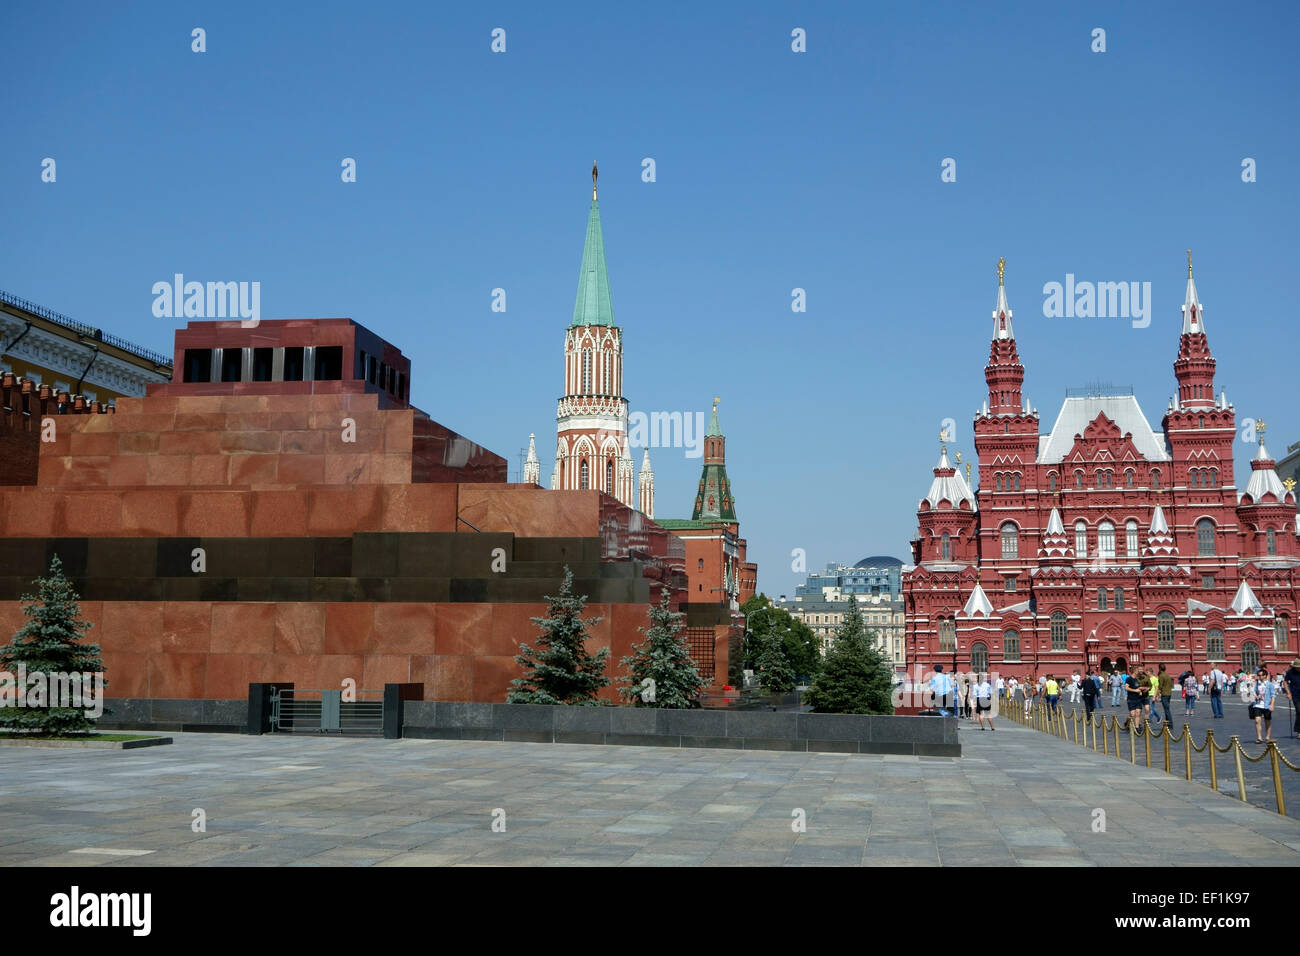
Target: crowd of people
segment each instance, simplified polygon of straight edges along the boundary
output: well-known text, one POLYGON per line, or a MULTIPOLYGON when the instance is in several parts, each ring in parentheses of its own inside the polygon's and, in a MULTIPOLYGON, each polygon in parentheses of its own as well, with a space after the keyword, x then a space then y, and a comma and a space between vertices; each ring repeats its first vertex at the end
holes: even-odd
POLYGON ((1199 675, 1188 669, 1175 678, 1161 662, 1153 672, 1146 669, 1076 672, 1058 679, 1054 674, 995 677, 987 673, 944 673, 943 666, 937 664, 929 688, 938 706, 951 710, 953 716, 977 721, 982 729, 994 729, 990 716, 992 696, 1008 705, 1020 704, 1028 717, 1036 705, 1047 707, 1055 715, 1064 692, 1074 704, 1082 703, 1089 720, 1099 707, 1124 707, 1137 730, 1145 724, 1173 723, 1171 704, 1176 691, 1182 702, 1184 717, 1195 716, 1198 699, 1208 695, 1213 719, 1223 719, 1223 696, 1238 694, 1247 705, 1249 717, 1254 722, 1257 744, 1272 741, 1272 715, 1280 699, 1292 700, 1295 720, 1290 736, 1300 738, 1300 657, 1283 674, 1273 675, 1264 666, 1251 673, 1241 668, 1231 675, 1216 667, 1199 675), (1111 692, 1108 705, 1104 700, 1107 688, 1111 692))

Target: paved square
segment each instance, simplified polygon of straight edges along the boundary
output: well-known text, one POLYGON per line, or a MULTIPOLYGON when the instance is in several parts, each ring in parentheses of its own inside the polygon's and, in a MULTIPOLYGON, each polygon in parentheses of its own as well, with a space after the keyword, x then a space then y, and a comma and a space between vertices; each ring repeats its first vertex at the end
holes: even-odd
POLYGON ((1294 865, 1300 862, 1300 824, 1185 781, 1084 751, 1043 734, 1001 722, 995 733, 962 726, 963 759, 945 758, 479 742, 178 734, 174 746, 128 751, 0 749, 0 864, 54 866, 250 865, 399 866, 484 865, 1125 865, 1294 865), (1105 832, 1092 832, 1096 809, 1105 810, 1105 832), (206 816, 205 832, 190 828, 197 808, 206 816), (504 833, 492 830, 496 810, 504 811, 504 833), (1178 836, 1153 844, 1153 832, 1178 836))

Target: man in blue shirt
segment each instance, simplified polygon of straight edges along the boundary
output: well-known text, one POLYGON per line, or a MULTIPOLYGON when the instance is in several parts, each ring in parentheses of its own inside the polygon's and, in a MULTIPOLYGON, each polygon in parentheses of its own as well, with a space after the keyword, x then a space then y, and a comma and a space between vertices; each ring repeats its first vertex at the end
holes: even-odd
POLYGON ((953 685, 951 680, 943 671, 943 665, 939 664, 934 667, 935 673, 929 684, 929 689, 934 696, 934 707, 941 710, 946 710, 953 706, 954 702, 949 696, 952 692, 953 685))

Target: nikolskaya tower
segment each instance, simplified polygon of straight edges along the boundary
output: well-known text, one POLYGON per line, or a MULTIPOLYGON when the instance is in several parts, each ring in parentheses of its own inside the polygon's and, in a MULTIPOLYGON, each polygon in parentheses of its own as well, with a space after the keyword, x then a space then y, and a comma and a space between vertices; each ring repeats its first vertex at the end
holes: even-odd
MULTIPOLYGON (((623 394, 623 344, 621 328, 616 325, 611 297, 596 184, 598 172, 595 163, 592 169, 593 188, 573 316, 565 334, 564 391, 557 408, 557 447, 550 487, 563 490, 592 489, 606 492, 624 504, 653 517, 653 474, 647 448, 639 472, 641 494, 637 496, 636 472, 628 440, 629 405, 623 394)), ((531 449, 524 480, 538 482, 541 469, 531 449)))

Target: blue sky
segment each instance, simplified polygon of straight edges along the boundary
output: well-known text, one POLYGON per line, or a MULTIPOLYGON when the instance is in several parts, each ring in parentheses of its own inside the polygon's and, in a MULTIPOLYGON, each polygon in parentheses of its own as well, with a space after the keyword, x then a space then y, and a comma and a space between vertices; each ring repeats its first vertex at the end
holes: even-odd
MULTIPOLYGON (((908 560, 917 502, 928 487, 942 418, 957 420, 956 448, 971 453, 970 417, 983 400, 997 257, 1007 257, 1007 285, 1030 398, 1050 428, 1066 387, 1100 381, 1132 385, 1156 428, 1171 393, 1189 246, 1219 377, 1240 418, 1266 418, 1275 455, 1299 439, 1292 316, 1297 246, 1296 6, 1284 4, 411 4, 219 3, 4 5, 0 25, 10 51, 4 82, 7 148, 0 153, 0 287, 152 348, 171 352, 173 321, 152 316, 152 284, 182 271, 189 279, 261 282, 263 318, 350 316, 400 347, 413 360, 413 401, 440 421, 511 459, 534 431, 549 476, 565 327, 572 313, 594 159, 600 162, 601 207, 615 313, 624 331, 626 392, 633 410, 704 411, 717 394, 739 514, 767 593, 792 591, 791 550, 805 549, 809 568, 886 552, 908 560), (1143 330, 1120 318, 1044 318, 1043 285, 1077 280, 1151 282, 1153 321, 1143 330), (357 159, 357 183, 340 182, 342 158, 357 159), (42 158, 57 160, 57 183, 40 182, 42 158), (191 52, 192 28, 207 30, 207 53, 191 52), (792 29, 806 30, 807 53, 791 52, 792 29), (806 289, 807 312, 791 312, 793 288, 806 289), (1258 182, 1242 183, 1243 158, 1256 160, 1258 182), (506 53, 490 52, 495 27, 506 29, 506 53), (956 159, 956 182, 940 182, 943 159, 956 159), (490 311, 496 287, 507 290, 507 312, 490 311), (655 159, 657 182, 641 182, 644 157, 655 159), (1096 27, 1106 30, 1106 52, 1091 52, 1096 27)), ((701 464, 679 449, 653 449, 660 517, 688 517, 701 464)), ((1237 442, 1239 484, 1252 448, 1237 442)))

